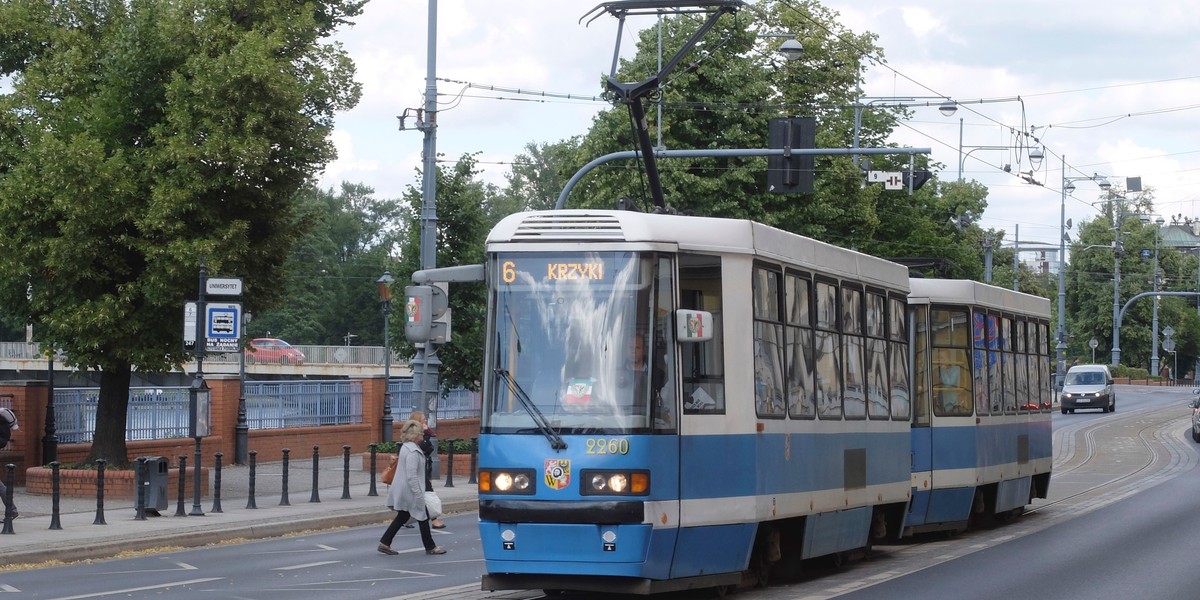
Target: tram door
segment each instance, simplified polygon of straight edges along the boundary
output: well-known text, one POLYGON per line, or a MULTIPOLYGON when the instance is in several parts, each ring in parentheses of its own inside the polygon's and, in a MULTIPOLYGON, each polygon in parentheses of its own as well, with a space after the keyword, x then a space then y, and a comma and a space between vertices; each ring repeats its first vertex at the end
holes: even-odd
POLYGON ((913 373, 911 379, 913 399, 912 407, 913 417, 911 430, 912 474, 913 497, 909 509, 907 524, 913 526, 925 524, 932 487, 933 438, 931 424, 931 408, 932 402, 930 376, 932 370, 929 334, 929 318, 927 305, 912 306, 910 317, 913 373))

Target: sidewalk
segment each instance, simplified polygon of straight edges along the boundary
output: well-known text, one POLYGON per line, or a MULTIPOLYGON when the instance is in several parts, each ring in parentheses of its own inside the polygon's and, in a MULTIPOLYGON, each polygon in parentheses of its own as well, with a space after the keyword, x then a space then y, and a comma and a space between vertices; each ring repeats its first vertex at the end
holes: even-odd
MULTIPOLYGON (((13 534, 0 535, 0 567, 58 561, 65 562, 112 557, 123 552, 165 547, 195 547, 238 538, 259 539, 302 531, 388 523, 394 514, 385 504, 388 486, 376 482, 377 496, 370 496, 370 473, 358 469, 359 457, 351 456, 348 484, 349 499, 342 498, 346 485, 343 456, 321 458, 318 469, 317 502, 312 501, 313 460, 291 460, 288 471, 288 505, 282 505, 282 462, 259 463, 256 467, 254 503, 258 508, 249 508, 249 466, 222 466, 220 496, 221 512, 214 512, 213 493, 200 499, 201 516, 176 516, 179 506, 177 489, 169 490, 168 508, 157 517, 148 512, 145 520, 136 520, 135 500, 105 500, 102 516, 105 524, 95 524, 100 515, 96 499, 60 498, 58 510, 60 529, 50 529, 53 523, 53 504, 51 496, 27 494, 24 487, 15 487, 13 497, 21 516, 12 522, 13 534)), ((448 514, 477 510, 477 486, 457 474, 448 488, 444 476, 432 482, 448 514)), ((182 504, 185 515, 194 512, 194 498, 189 494, 182 504)), ((204 464, 209 470, 210 490, 215 490, 212 464, 204 464)))

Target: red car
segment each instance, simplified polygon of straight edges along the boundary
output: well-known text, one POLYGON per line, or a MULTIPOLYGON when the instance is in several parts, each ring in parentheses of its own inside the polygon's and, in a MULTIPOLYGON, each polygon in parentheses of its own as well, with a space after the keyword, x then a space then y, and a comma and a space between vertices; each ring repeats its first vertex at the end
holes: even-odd
POLYGON ((274 364, 303 364, 306 358, 304 353, 292 346, 284 340, 272 338, 254 338, 245 352, 246 362, 251 364, 255 363, 274 364))

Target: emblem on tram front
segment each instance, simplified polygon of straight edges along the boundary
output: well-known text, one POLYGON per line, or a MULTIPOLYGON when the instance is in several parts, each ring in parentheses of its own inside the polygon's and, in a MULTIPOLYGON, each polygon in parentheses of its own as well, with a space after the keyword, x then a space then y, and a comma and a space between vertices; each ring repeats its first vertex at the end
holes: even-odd
POLYGON ((546 459, 544 475, 546 485, 550 488, 556 490, 560 490, 566 488, 570 482, 570 459, 546 459))

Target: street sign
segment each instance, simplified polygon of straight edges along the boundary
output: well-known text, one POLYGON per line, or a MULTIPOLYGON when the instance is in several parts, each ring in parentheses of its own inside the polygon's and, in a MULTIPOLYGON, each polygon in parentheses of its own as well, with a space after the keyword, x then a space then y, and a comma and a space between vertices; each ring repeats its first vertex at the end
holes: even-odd
POLYGON ((210 295, 237 296, 242 294, 243 285, 241 278, 214 278, 206 278, 205 293, 210 295))
POLYGON ((208 303, 205 307, 205 330, 206 342, 205 351, 212 353, 222 353, 237 352, 241 335, 241 303, 208 303))
POLYGON ((1167 338, 1167 339, 1163 341, 1162 346, 1164 350, 1170 353, 1175 351, 1176 346, 1176 342, 1171 338, 1167 338))
POLYGON ((868 182, 875 183, 885 183, 885 189, 892 190, 896 190, 903 189, 903 172, 868 171, 868 182))
POLYGON ((196 302, 185 302, 184 320, 183 341, 184 350, 188 352, 195 351, 197 339, 197 316, 198 310, 196 302))
POLYGON ((1162 335, 1168 338, 1172 337, 1176 333, 1172 326, 1166 326, 1162 331, 1162 335))

